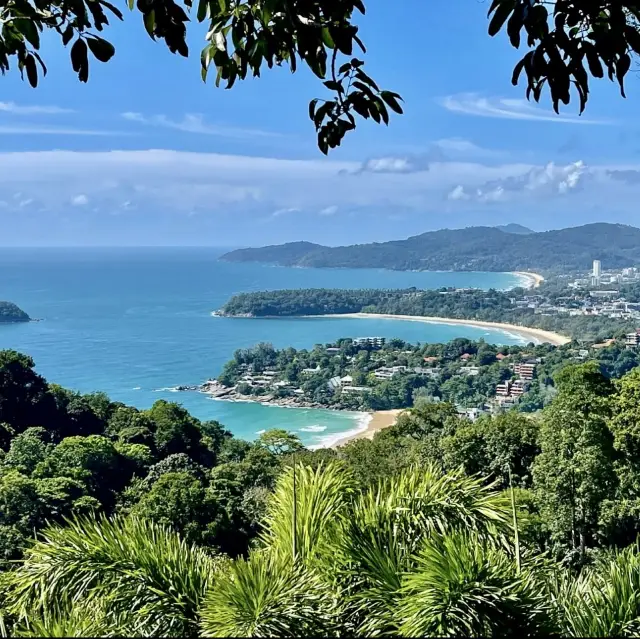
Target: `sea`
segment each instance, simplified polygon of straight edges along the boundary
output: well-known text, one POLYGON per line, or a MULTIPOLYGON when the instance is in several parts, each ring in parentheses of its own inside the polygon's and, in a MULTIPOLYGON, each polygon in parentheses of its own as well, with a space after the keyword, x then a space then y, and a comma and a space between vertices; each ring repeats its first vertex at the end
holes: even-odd
POLYGON ((239 437, 252 440, 269 428, 283 428, 297 434, 308 447, 325 446, 365 428, 370 416, 365 413, 275 407, 252 403, 215 400, 199 392, 176 392, 178 385, 195 385, 217 375, 236 350, 267 341, 279 347, 310 348, 319 343, 329 343, 341 337, 381 336, 423 343, 445 342, 459 336, 501 344, 516 344, 524 341, 516 334, 467 326, 424 323, 400 320, 335 318, 233 319, 212 316, 232 294, 248 291, 307 288, 436 288, 445 286, 506 289, 523 283, 518 275, 506 273, 458 272, 403 272, 374 269, 298 269, 250 263, 229 263, 217 260, 224 250, 217 248, 4 248, 0 250, 0 300, 13 301, 39 322, 0 325, 0 349, 13 349, 33 356, 37 371, 50 381, 81 392, 105 391, 112 399, 146 410, 159 398, 179 402, 200 419, 216 419, 239 437))

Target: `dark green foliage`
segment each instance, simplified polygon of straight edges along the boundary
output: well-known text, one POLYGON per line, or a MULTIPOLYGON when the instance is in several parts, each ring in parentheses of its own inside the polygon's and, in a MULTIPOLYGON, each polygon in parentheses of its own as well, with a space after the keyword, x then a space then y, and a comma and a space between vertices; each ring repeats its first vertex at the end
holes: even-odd
MULTIPOLYGON (((309 114, 318 133, 318 146, 323 153, 339 145, 345 134, 356 127, 356 116, 389 124, 389 112, 402 113, 399 95, 381 89, 363 70, 364 61, 354 56, 365 52, 353 15, 364 14, 365 8, 360 0, 274 0, 266 4, 252 1, 225 2, 157 0, 148 2, 128 0, 129 9, 140 12, 145 30, 153 40, 163 40, 171 53, 188 56, 187 25, 193 19, 206 24, 206 44, 200 54, 202 80, 206 81, 211 69, 215 71, 215 84, 229 89, 239 80, 260 75, 265 67, 286 66, 294 73, 303 64, 320 80, 331 97, 311 100, 309 114)), ((47 69, 40 55, 40 34, 46 30, 55 32, 64 46, 69 45, 71 65, 81 82, 87 82, 92 61, 107 62, 115 55, 115 46, 94 32, 102 32, 111 19, 123 20, 122 11, 106 0, 74 3, 69 0, 53 0, 48 2, 24 3, 5 3, 0 6, 0 18, 4 26, 0 40, 0 72, 6 73, 14 63, 33 88, 37 86, 40 75, 46 75, 47 69)))
POLYGON ((28 322, 30 319, 29 315, 12 302, 0 301, 0 323, 28 322))
MULTIPOLYGON (((533 308, 514 306, 512 299, 526 294, 520 288, 505 292, 494 290, 457 290, 453 289, 425 290, 412 288, 387 290, 381 289, 307 289, 264 291, 237 294, 226 302, 220 312, 229 316, 274 317, 360 313, 407 315, 503 322, 562 333, 583 342, 594 342, 602 338, 620 335, 635 329, 633 322, 601 316, 580 316, 536 314, 533 308)), ((488 344, 483 351, 482 360, 490 364, 492 352, 488 344)), ((559 294, 542 291, 552 303, 559 294)), ((625 356, 632 360, 632 353, 625 356)))
POLYGON ((538 102, 547 88, 555 111, 559 112, 560 104, 569 105, 574 90, 579 101, 579 113, 584 111, 590 92, 590 78, 603 78, 605 73, 610 80, 619 84, 621 94, 625 98, 624 81, 632 65, 632 57, 640 52, 640 8, 635 0, 612 2, 605 0, 594 0, 587 2, 579 0, 556 0, 551 6, 541 0, 493 0, 489 9, 490 22, 489 34, 494 36, 506 25, 506 31, 512 45, 517 49, 525 41, 529 50, 515 66, 512 82, 516 86, 523 73, 526 77, 526 95, 538 102))
POLYGON ((502 231, 494 227, 473 227, 457 230, 441 230, 428 232, 399 241, 338 247, 308 245, 306 254, 300 244, 238 250, 223 255, 221 260, 269 262, 287 266, 368 268, 386 268, 398 270, 513 271, 540 270, 565 271, 589 270, 595 254, 612 269, 632 266, 640 262, 640 229, 619 224, 598 223, 572 228, 520 235, 502 231))

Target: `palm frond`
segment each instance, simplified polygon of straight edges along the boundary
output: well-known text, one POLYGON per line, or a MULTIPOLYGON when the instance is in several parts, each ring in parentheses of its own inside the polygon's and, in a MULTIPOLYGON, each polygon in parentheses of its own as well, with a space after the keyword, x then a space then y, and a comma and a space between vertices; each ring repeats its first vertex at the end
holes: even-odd
POLYGON ((359 619, 360 631, 369 635, 392 632, 397 628, 396 608, 403 575, 412 569, 415 553, 425 538, 448 531, 462 529, 475 531, 484 538, 505 535, 510 531, 511 506, 508 495, 494 490, 494 486, 484 484, 482 480, 470 478, 459 472, 444 474, 433 465, 425 468, 412 468, 381 482, 376 489, 364 494, 356 501, 353 516, 349 519, 340 544, 340 571, 345 574, 345 589, 349 592, 352 605, 351 616, 359 619))
POLYGON ((256 551, 248 560, 240 559, 230 564, 226 570, 219 572, 215 585, 206 596, 201 613, 201 630, 205 637, 283 637, 330 636, 335 630, 335 615, 325 585, 313 572, 300 563, 294 565, 290 560, 266 551, 256 551))
POLYGON ((76 604, 107 597, 109 614, 116 618, 127 614, 134 626, 128 630, 147 634, 184 635, 196 632, 199 606, 215 571, 215 561, 198 548, 187 544, 174 532, 162 526, 133 518, 109 520, 105 518, 83 518, 69 522, 67 526, 55 525, 46 529, 39 540, 28 549, 21 567, 12 573, 8 590, 9 610, 22 619, 35 615, 62 619, 71 615, 76 604))
POLYGON ((424 542, 411 572, 404 575, 396 612, 399 634, 403 636, 531 636, 544 632, 547 613, 543 591, 536 583, 526 569, 519 572, 514 558, 494 544, 489 544, 477 534, 456 531, 445 535, 434 534, 424 542))
POLYGON ((585 569, 578 578, 573 579, 565 573, 560 574, 550 590, 550 594, 555 606, 559 629, 564 636, 581 637, 615 637, 638 636, 640 632, 640 556, 638 546, 634 545, 620 551, 614 552, 594 567, 585 569))
POLYGON ((293 559, 294 537, 294 503, 295 505, 295 544, 297 561, 308 562, 314 557, 327 552, 333 554, 333 543, 347 519, 356 486, 352 475, 338 464, 321 465, 314 470, 311 466, 298 465, 295 470, 296 476, 296 488, 294 496, 294 469, 290 468, 281 475, 269 505, 267 515, 263 524, 265 531, 262 536, 263 543, 273 551, 285 558, 293 559))

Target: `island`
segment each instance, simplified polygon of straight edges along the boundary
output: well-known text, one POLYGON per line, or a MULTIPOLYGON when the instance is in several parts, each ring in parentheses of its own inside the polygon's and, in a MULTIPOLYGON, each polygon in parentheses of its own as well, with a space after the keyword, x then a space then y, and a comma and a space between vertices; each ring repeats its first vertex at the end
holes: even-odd
POLYGON ((28 322, 32 320, 27 313, 21 309, 14 303, 6 301, 0 301, 0 324, 5 323, 13 323, 28 322))
POLYGON ((308 242, 296 242, 273 246, 241 249, 224 254, 220 259, 232 262, 260 262, 299 267, 381 268, 399 270, 433 270, 515 272, 565 273, 587 269, 595 258, 614 268, 631 267, 640 263, 640 229, 622 224, 597 223, 571 228, 541 232, 530 232, 522 226, 515 233, 513 227, 472 227, 461 229, 431 231, 402 240, 346 246, 325 246, 308 242))
MULTIPOLYGON (((270 318, 304 316, 362 317, 373 316, 392 319, 450 322, 480 326, 519 333, 526 339, 536 342, 543 341, 561 344, 574 339, 587 343, 623 335, 635 330, 636 323, 640 322, 640 310, 619 310, 615 304, 629 305, 627 301, 614 303, 608 296, 592 297, 592 292, 568 289, 566 284, 553 280, 532 291, 520 288, 507 291, 445 288, 436 290, 406 289, 370 289, 366 290, 312 289, 265 291, 238 294, 229 299, 216 314, 225 317, 248 318, 270 318)), ((640 299, 640 287, 630 284, 626 289, 629 296, 640 299)))
POLYGON ((412 407, 419 401, 448 402, 456 406, 460 414, 474 420, 484 413, 494 414, 511 409, 530 412, 540 409, 553 397, 553 375, 565 365, 594 358, 610 376, 619 376, 640 363, 640 342, 631 348, 624 338, 583 347, 574 343, 556 347, 551 344, 498 346, 460 337, 444 344, 411 344, 399 339, 386 339, 381 337, 342 338, 333 344, 319 344, 312 349, 276 348, 267 343, 236 351, 219 376, 202 384, 199 390, 219 400, 251 401, 280 406, 365 411, 387 411, 412 407))

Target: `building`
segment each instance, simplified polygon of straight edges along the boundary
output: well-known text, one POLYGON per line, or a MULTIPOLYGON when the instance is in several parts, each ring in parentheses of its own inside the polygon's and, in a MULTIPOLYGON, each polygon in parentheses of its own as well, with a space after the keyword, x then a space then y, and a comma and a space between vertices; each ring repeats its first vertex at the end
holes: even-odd
POLYGON ((601 270, 601 261, 599 260, 595 260, 593 261, 593 265, 592 276, 595 278, 600 278, 602 273, 601 270))
POLYGON ((382 337, 361 337, 353 339, 353 344, 356 346, 366 346, 374 348, 382 348, 386 342, 386 338, 382 337))
POLYGON ((479 375, 481 369, 477 366, 464 366, 459 369, 461 374, 469 376, 475 376, 479 375))
POLYGON ((351 385, 342 387, 342 393, 351 395, 354 394, 363 394, 371 391, 370 387, 358 386, 349 386, 351 385))
POLYGON ((532 363, 520 363, 512 365, 513 370, 516 375, 521 379, 526 380, 532 380, 534 377, 536 368, 536 364, 532 363))
POLYGON ((630 348, 632 347, 636 347, 640 345, 640 329, 637 329, 635 332, 627 334, 625 337, 625 342, 626 346, 630 348))

